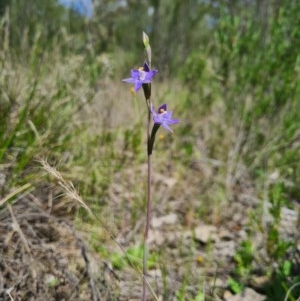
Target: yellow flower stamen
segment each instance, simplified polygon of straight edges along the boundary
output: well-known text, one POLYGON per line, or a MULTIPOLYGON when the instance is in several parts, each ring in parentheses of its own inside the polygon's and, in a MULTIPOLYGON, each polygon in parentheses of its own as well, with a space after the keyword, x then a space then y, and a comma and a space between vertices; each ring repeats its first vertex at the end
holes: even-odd
POLYGON ((200 254, 197 258, 197 262, 198 264, 202 264, 204 261, 204 259, 200 254))
POLYGON ((165 135, 161 134, 157 137, 159 137, 159 140, 163 140, 164 138, 164 136, 165 135))

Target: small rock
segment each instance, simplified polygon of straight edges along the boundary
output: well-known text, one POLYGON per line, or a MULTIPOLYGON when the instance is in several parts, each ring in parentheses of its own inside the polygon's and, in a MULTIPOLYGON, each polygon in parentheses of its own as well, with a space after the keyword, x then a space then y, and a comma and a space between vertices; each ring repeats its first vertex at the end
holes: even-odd
POLYGON ((207 241, 216 241, 217 237, 217 229, 215 226, 211 225, 200 225, 194 229, 194 231, 195 239, 205 244, 209 242, 207 241))
POLYGON ((182 242, 182 233, 179 231, 176 232, 170 232, 166 238, 165 242, 167 242, 168 246, 168 247, 173 248, 175 248, 179 245, 177 244, 182 242))
POLYGON ((279 177, 280 175, 278 170, 273 171, 269 176, 269 180, 270 178, 271 182, 275 182, 279 177))
POLYGON ((148 276, 156 279, 161 279, 162 277, 162 271, 159 269, 153 269, 155 270, 150 270, 147 272, 148 276))
POLYGON ((238 294, 234 295, 229 291, 225 291, 223 296, 225 301, 261 301, 265 300, 265 296, 258 293, 252 289, 250 288, 244 288, 246 289, 242 292, 238 294))
POLYGON ((154 217, 152 218, 152 222, 151 223, 153 228, 159 228, 163 225, 165 224, 168 225, 172 225, 177 223, 178 221, 178 216, 176 214, 172 213, 161 217, 155 218, 157 217, 154 217))
POLYGON ((47 286, 52 287, 56 286, 59 282, 59 280, 55 276, 51 274, 47 274, 45 277, 45 281, 47 285, 47 286))
POLYGON ((280 225, 279 230, 280 234, 283 238, 287 240, 298 236, 298 217, 299 213, 297 211, 290 209, 286 207, 282 207, 281 211, 280 220, 280 225))
POLYGON ((69 262, 67 258, 61 257, 63 258, 58 259, 58 266, 62 268, 66 268, 67 267, 69 262))
POLYGON ((234 238, 234 237, 233 233, 228 230, 225 228, 221 228, 219 232, 219 237, 221 240, 230 241, 228 240, 233 240, 234 238))
POLYGON ((251 286, 253 286, 255 288, 263 288, 269 281, 270 280, 269 277, 265 276, 255 276, 257 277, 253 277, 253 279, 251 281, 251 286))
POLYGON ((221 259, 225 260, 223 259, 233 258, 233 257, 236 252, 235 245, 234 241, 218 241, 214 246, 214 250, 213 252, 215 257, 221 259))
POLYGON ((161 246, 165 241, 165 237, 163 236, 161 231, 153 229, 154 230, 150 229, 149 231, 148 238, 148 242, 150 245, 155 244, 153 245, 161 246))
POLYGON ((227 286, 227 281, 223 279, 219 278, 212 278, 209 282, 212 287, 226 288, 227 286))

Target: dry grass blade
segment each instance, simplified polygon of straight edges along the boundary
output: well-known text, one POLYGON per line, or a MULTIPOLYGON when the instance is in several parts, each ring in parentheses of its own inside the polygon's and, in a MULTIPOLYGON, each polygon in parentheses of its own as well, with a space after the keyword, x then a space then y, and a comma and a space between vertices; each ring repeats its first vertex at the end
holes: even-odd
POLYGON ((33 258, 31 250, 28 242, 17 220, 10 205, 8 205, 8 209, 10 213, 12 220, 12 229, 19 234, 20 238, 24 245, 26 250, 30 257, 31 264, 30 267, 32 267, 31 270, 32 277, 34 281, 34 287, 36 288, 36 292, 38 290, 37 281, 37 273, 35 267, 35 262, 33 258))
POLYGON ((14 197, 24 191, 27 190, 32 187, 32 185, 28 183, 16 189, 10 193, 1 200, 0 201, 0 206, 4 205, 6 202, 14 197))
POLYGON ((7 293, 10 298, 11 301, 14 301, 13 297, 11 296, 10 291, 7 290, 7 293))
POLYGON ((47 161, 43 160, 38 161, 40 162, 45 171, 54 177, 57 181, 60 186, 64 189, 65 193, 69 198, 74 200, 78 202, 83 208, 87 210, 90 215, 95 216, 91 209, 87 206, 78 193, 75 188, 72 182, 67 182, 57 170, 57 169, 49 165, 47 161))

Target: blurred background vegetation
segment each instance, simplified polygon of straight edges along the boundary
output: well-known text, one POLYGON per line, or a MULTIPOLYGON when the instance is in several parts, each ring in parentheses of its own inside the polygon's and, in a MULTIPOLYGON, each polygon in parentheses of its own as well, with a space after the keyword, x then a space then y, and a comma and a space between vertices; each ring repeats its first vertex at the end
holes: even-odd
MULTIPOLYGON (((275 0, 163 0, 94 0, 94 18, 87 19, 61 6, 54 0, 0 0, 0 65, 0 199, 30 182, 30 189, 39 189, 51 180, 43 171, 37 171, 37 159, 45 158, 53 164, 58 164, 64 176, 75 183, 89 206, 107 215, 108 192, 116 174, 135 163, 139 166, 144 158, 144 149, 141 144, 144 139, 139 100, 132 99, 127 86, 120 84, 120 80, 128 76, 130 68, 137 67, 144 61, 142 30, 149 35, 153 53, 153 67, 160 69, 153 88, 155 105, 166 102, 182 122, 175 130, 173 137, 166 137, 157 144, 158 170, 170 158, 181 184, 171 194, 175 198, 180 196, 190 202, 182 207, 182 221, 192 209, 195 220, 213 221, 216 225, 222 224, 225 218, 222 214, 224 206, 240 201, 245 194, 256 200, 255 206, 244 215, 247 225, 247 236, 235 254, 236 268, 231 275, 241 286, 248 283, 254 270, 267 275, 275 282, 284 283, 279 291, 265 290, 271 300, 282 300, 288 288, 298 280, 299 264, 294 263, 299 244, 299 234, 281 235, 281 216, 283 208, 298 212, 300 197, 300 18, 300 2, 296 0, 283 1, 275 0), (262 234, 265 254, 253 254, 252 247, 255 243, 257 230, 262 234), (190 192, 184 191, 188 185, 189 173, 194 176, 190 192), (292 266, 287 273, 284 269, 288 261, 292 266), (270 214, 272 222, 264 220, 270 214)), ((133 227, 143 207, 143 200, 131 213, 129 220, 133 227)), ((122 229, 125 222, 115 217, 112 228, 122 229)), ((135 187, 136 199, 143 198, 143 189, 135 187)), ((80 210, 78 219, 88 219, 80 210)), ((13 194, 12 201, 18 196, 13 194)))

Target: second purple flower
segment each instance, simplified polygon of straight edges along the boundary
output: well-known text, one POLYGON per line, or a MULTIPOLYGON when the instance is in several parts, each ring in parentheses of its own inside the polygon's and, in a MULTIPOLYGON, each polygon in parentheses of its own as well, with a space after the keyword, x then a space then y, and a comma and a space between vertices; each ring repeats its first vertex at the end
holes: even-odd
POLYGON ((159 124, 163 126, 167 131, 172 132, 173 132, 169 125, 171 125, 179 123, 179 119, 172 119, 172 111, 167 111, 167 106, 168 105, 164 104, 159 107, 157 113, 152 107, 151 110, 153 118, 153 122, 156 124, 159 124))

